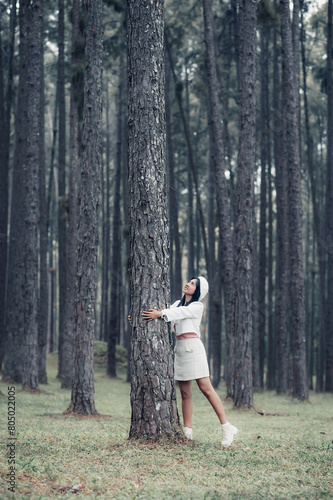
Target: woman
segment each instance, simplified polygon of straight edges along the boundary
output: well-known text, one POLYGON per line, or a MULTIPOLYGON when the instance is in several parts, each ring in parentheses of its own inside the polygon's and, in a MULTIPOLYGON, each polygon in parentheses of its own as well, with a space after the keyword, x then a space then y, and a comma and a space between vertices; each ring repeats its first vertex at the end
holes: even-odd
POLYGON ((189 439, 193 440, 192 421, 192 380, 196 380, 199 387, 214 409, 221 423, 222 437, 222 446, 229 446, 239 430, 227 421, 222 402, 212 386, 209 376, 209 369, 205 349, 200 337, 200 327, 203 311, 203 305, 202 300, 208 292, 208 282, 203 276, 198 278, 192 278, 185 286, 183 290, 184 295, 182 299, 175 302, 170 308, 159 311, 155 309, 150 309, 142 313, 143 318, 148 321, 160 318, 170 323, 176 334, 175 359, 175 378, 178 382, 182 399, 182 409, 184 424, 184 434, 189 439))

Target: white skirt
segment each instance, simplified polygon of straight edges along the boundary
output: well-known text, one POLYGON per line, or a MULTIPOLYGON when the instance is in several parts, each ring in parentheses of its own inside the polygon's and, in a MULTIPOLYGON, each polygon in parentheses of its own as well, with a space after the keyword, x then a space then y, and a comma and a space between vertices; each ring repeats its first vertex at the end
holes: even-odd
POLYGON ((180 381, 185 381, 194 380, 205 377, 209 377, 209 370, 205 348, 200 338, 190 338, 188 339, 176 340, 175 351, 174 369, 175 375, 175 380, 180 381))

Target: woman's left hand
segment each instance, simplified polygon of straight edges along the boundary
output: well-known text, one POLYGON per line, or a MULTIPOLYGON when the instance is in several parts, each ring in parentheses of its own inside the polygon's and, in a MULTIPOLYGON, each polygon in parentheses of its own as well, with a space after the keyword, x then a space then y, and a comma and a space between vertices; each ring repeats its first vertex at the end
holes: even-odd
POLYGON ((155 319, 159 318, 162 316, 162 312, 154 309, 150 309, 147 311, 143 311, 142 315, 145 320, 147 321, 151 321, 155 319))

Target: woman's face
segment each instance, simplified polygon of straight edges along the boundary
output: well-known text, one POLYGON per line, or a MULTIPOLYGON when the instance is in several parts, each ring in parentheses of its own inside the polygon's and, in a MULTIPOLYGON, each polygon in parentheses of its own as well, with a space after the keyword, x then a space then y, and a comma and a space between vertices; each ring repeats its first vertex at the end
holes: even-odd
POLYGON ((193 279, 185 285, 183 291, 186 295, 193 296, 197 287, 197 280, 195 279, 193 279))

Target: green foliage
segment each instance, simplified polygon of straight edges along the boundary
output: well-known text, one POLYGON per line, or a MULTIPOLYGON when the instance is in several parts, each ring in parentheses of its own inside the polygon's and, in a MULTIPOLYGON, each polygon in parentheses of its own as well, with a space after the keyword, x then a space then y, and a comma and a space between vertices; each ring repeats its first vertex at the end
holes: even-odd
MULTIPOLYGON (((195 385, 193 392, 194 404, 193 426, 196 438, 193 442, 177 444, 149 443, 128 440, 130 421, 130 384, 125 382, 125 370, 119 372, 124 379, 110 379, 105 376, 105 371, 97 366, 95 372, 95 399, 99 417, 65 417, 63 413, 69 405, 70 391, 61 388, 56 378, 57 366, 48 357, 48 373, 49 385, 41 386, 42 392, 36 396, 17 388, 16 401, 17 424, 16 471, 17 488, 15 498, 23 499, 48 498, 73 498, 74 486, 81 485, 84 498, 180 500, 225 499, 302 499, 331 498, 332 419, 331 415, 332 395, 311 393, 311 404, 293 401, 285 396, 277 396, 271 392, 256 395, 256 407, 265 409, 267 413, 281 413, 287 416, 262 416, 253 411, 232 410, 231 403, 225 404, 227 416, 240 430, 231 448, 221 449, 219 424, 213 410, 195 385)), ((5 459, 0 462, 0 473, 5 479, 9 466, 5 459)), ((4 480, 0 487, 0 498, 10 498, 4 480)), ((6 397, 0 397, 1 415, 5 413, 7 406, 6 397)), ((103 352, 103 343, 96 342, 96 352, 103 352)), ((223 398, 225 387, 218 391, 223 398)))
MULTIPOLYGON (((95 364, 101 367, 105 367, 107 362, 107 350, 108 346, 107 342, 99 341, 94 341, 94 360, 95 364)), ((127 363, 127 349, 120 345, 116 345, 116 363, 124 367, 127 363)))

